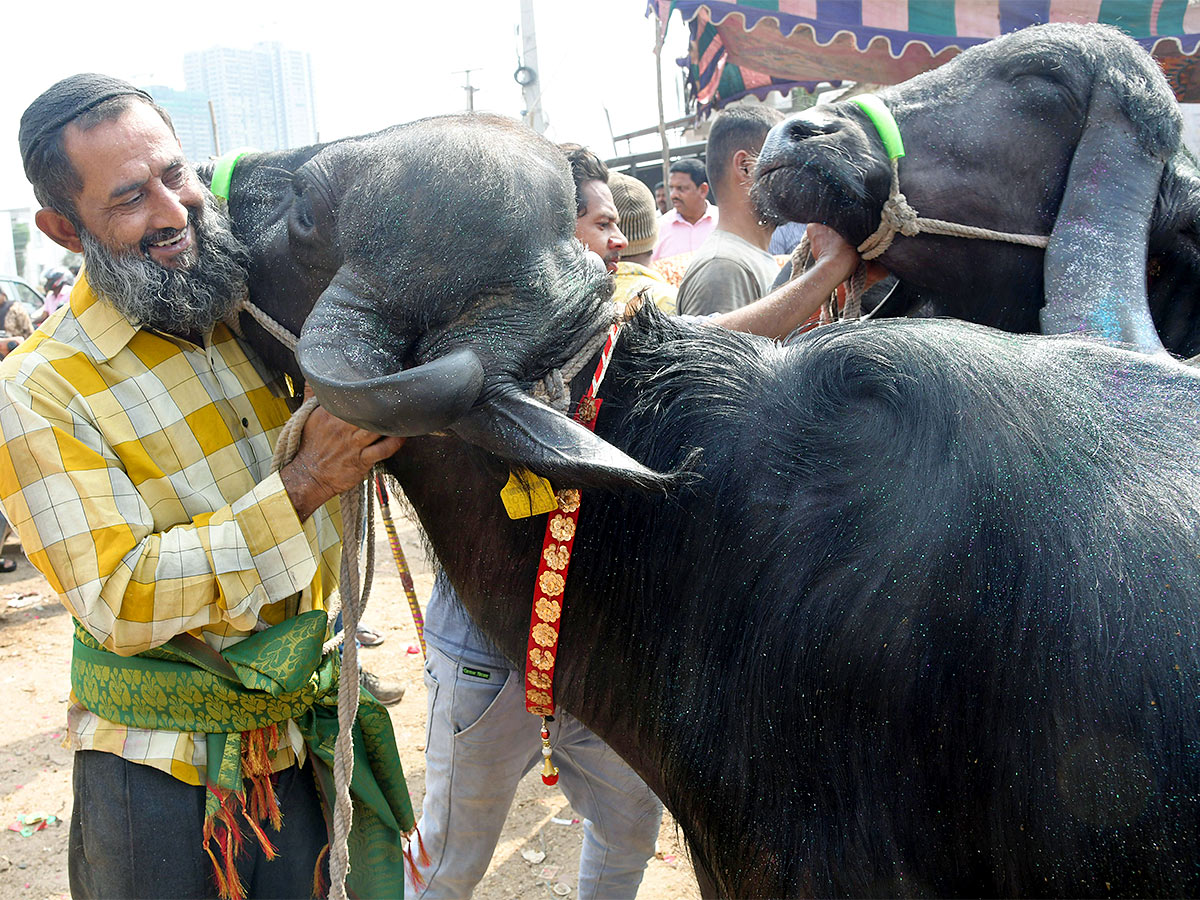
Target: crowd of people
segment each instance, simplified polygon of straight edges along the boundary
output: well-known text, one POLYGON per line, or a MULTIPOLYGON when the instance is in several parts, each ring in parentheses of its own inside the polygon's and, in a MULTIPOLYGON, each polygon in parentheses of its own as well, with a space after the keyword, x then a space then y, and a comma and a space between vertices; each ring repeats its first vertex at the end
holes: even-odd
MULTIPOLYGON (((271 472, 273 444, 300 398, 223 322, 245 289, 247 260, 220 207, 183 157, 168 116, 141 89, 104 75, 78 75, 51 86, 26 109, 18 135, 24 167, 42 207, 35 219, 42 232, 86 261, 74 287, 57 278, 38 321, 4 325, 33 333, 0 367, 0 499, 32 561, 51 583, 77 624, 67 740, 75 752, 68 866, 72 896, 308 896, 327 868, 317 749, 303 704, 284 714, 279 684, 304 684, 324 671, 318 658, 291 655, 270 690, 268 646, 307 647, 296 628, 327 607, 335 591, 341 535, 335 497, 403 447, 404 440, 365 432, 318 409, 305 425, 295 459, 271 472), (209 665, 212 652, 235 656, 255 676, 226 690, 255 714, 221 722, 199 695, 177 688, 209 665), (116 672, 135 672, 156 690, 114 700, 104 688, 116 672), (241 774, 245 793, 229 789, 227 766, 241 774)), ((815 265, 773 290, 779 260, 769 252, 772 229, 756 220, 748 195, 754 158, 777 114, 754 107, 723 112, 712 125, 707 168, 696 158, 675 161, 666 187, 610 171, 594 153, 577 145, 562 145, 576 190, 576 236, 612 274, 618 301, 642 300, 705 324, 783 338, 805 323, 859 262, 856 251, 826 227, 808 228, 815 265)), ((426 610, 429 735, 419 833, 423 847, 408 875, 407 897, 468 897, 488 867, 520 778, 542 759, 542 744, 523 704, 523 674, 475 627, 446 577, 438 576, 426 610)), ((632 897, 653 852, 663 806, 632 769, 582 724, 560 709, 552 722, 562 790, 584 818, 579 897, 632 897)))
POLYGON ((760 104, 728 107, 713 119, 706 149, 706 163, 697 158, 680 158, 670 165, 669 185, 658 182, 653 192, 635 177, 613 172, 609 181, 628 245, 621 253, 616 278, 616 299, 623 302, 644 291, 663 312, 702 316, 737 310, 769 294, 780 276, 781 266, 806 234, 804 223, 789 223, 776 227, 761 220, 750 198, 755 160, 769 130, 783 118, 775 108, 760 104))

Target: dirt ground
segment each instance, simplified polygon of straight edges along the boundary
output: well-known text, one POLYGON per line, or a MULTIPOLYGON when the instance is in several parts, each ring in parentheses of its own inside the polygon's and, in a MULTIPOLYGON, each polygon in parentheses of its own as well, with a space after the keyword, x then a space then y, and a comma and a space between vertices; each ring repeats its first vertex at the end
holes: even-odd
MULTIPOLYGON (((69 898, 66 860, 68 823, 71 812, 71 752, 62 747, 69 688, 71 619, 11 539, 3 555, 18 562, 17 571, 0 575, 0 695, 4 696, 0 736, 0 893, 0 898, 37 900, 69 898), (23 836, 19 817, 25 818, 32 833, 23 836), (39 817, 56 817, 48 825, 34 822, 39 817)), ((544 786, 535 770, 522 781, 491 865, 474 896, 485 900, 574 897, 582 833, 578 818, 559 789, 544 786)), ((410 791, 418 810, 423 792, 426 701, 420 653, 411 616, 383 528, 379 524, 376 545, 377 571, 365 621, 387 636, 383 645, 360 652, 361 664, 378 674, 398 678, 407 685, 407 695, 391 712, 410 791)), ((656 858, 650 860, 639 896, 651 900, 693 900, 699 896, 692 869, 669 816, 664 817, 656 858)), ((433 578, 411 523, 396 521, 422 604, 428 597, 433 578)))

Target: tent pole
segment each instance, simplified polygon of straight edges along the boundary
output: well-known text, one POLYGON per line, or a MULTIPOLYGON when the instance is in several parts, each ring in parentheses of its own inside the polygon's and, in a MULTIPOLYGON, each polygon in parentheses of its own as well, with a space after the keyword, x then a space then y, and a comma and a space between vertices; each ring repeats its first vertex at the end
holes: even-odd
POLYGON ((656 28, 655 59, 656 63, 657 94, 658 110, 658 127, 662 150, 662 180, 664 187, 668 192, 670 159, 670 154, 665 123, 661 61, 662 50, 665 38, 665 24, 656 10, 655 20, 656 28))

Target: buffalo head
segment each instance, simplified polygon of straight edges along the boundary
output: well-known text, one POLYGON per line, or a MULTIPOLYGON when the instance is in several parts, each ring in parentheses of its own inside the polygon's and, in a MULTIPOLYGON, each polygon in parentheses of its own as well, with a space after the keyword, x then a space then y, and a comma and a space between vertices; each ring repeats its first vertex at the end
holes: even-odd
MULTIPOLYGON (((583 485, 664 487, 671 479, 647 470, 567 417, 528 397, 533 383, 568 360, 614 319, 610 277, 574 237, 574 188, 564 154, 551 143, 511 120, 483 114, 431 118, 365 136, 283 153, 246 155, 237 165, 230 190, 230 212, 236 230, 252 251, 251 296, 257 304, 295 333, 304 327, 295 359, 325 408, 350 422, 385 434, 418 435, 447 429, 517 465, 583 485)), ((295 364, 248 322, 251 338, 271 360, 295 374, 295 364)))
MULTIPOLYGON (((945 65, 877 94, 895 116, 907 153, 899 162, 900 189, 920 216, 1007 232, 1051 236, 1048 250, 948 236, 898 237, 880 260, 902 282, 892 312, 955 316, 1014 331, 1094 331, 1130 343, 1156 342, 1146 313, 1145 278, 1147 244, 1153 234, 1158 249, 1179 240, 1179 226, 1166 221, 1173 213, 1159 193, 1175 190, 1181 119, 1169 87, 1154 61, 1131 40, 1108 27, 1057 25, 1023 30, 968 50, 945 65), (1171 161, 1171 179, 1163 179, 1164 164, 1171 161)), ((760 154, 755 198, 765 216, 778 219, 828 223, 857 246, 876 230, 891 181, 891 168, 877 131, 862 109, 849 100, 794 115, 771 132, 760 154)))

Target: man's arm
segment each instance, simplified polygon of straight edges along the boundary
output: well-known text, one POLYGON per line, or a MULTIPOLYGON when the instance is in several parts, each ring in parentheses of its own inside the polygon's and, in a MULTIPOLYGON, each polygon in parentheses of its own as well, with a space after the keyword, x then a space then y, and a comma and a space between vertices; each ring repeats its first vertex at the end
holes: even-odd
POLYGON ((308 421, 296 459, 279 474, 270 475, 231 503, 190 516, 168 511, 165 517, 179 522, 161 529, 137 485, 161 476, 147 448, 113 447, 87 417, 55 395, 55 383, 41 390, 6 379, 0 383, 0 496, 32 562, 45 576, 73 615, 107 648, 125 656, 155 647, 180 633, 224 622, 241 631, 254 629, 264 608, 309 587, 318 573, 323 548, 337 545, 329 518, 309 519, 318 505, 361 479, 374 461, 395 451, 403 439, 378 439, 319 410, 308 421))
POLYGON ((337 418, 318 406, 306 421, 297 453, 291 462, 281 468, 280 477, 300 521, 305 522, 314 511, 330 499, 362 482, 374 464, 388 458, 398 451, 405 441, 403 437, 383 437, 356 427, 337 418))
POLYGON ((711 317, 710 321, 723 327, 778 339, 784 338, 810 318, 838 285, 850 278, 859 263, 858 251, 830 228, 817 224, 809 224, 808 234, 815 263, 805 273, 747 306, 711 317))

